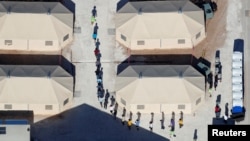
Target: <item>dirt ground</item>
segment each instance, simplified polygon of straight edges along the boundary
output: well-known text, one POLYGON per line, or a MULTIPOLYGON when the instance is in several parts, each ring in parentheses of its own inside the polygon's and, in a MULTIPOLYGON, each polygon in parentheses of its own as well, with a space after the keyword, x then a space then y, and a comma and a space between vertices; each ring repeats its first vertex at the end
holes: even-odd
POLYGON ((213 18, 206 21, 206 33, 207 37, 200 43, 191 50, 157 50, 151 51, 153 50, 147 51, 148 50, 140 51, 130 51, 130 54, 135 54, 139 55, 152 54, 156 55, 159 54, 192 54, 197 58, 202 57, 207 60, 211 60, 215 55, 215 51, 223 45, 226 37, 226 28, 225 30, 226 24, 226 19, 228 0, 214 0, 217 4, 217 10, 214 14, 213 18))

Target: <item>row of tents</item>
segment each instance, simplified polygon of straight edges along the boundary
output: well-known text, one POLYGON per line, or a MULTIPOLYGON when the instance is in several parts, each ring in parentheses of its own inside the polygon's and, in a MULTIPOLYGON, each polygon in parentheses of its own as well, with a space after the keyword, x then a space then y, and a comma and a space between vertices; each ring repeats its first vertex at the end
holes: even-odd
MULTIPOLYGON (((132 50, 157 49, 191 49, 206 37, 205 30, 204 15, 204 11, 188 0, 180 1, 151 1, 129 2, 120 8, 115 15, 116 35, 116 39, 119 43, 132 50)), ((143 113, 152 112, 158 113, 162 111, 169 113, 173 111, 182 111, 185 113, 191 113, 199 107, 203 103, 205 95, 205 77, 191 66, 179 65, 166 65, 160 66, 156 65, 154 66, 130 66, 121 73, 117 75, 116 86, 116 90, 117 102, 121 105, 134 112, 139 111, 143 113), (180 88, 176 89, 177 84, 180 88)), ((73 13, 70 11, 59 2, 19 2, 1 1, 0 6, 0 49, 5 50, 46 51, 58 51, 73 41, 73 13)), ((49 68, 46 66, 20 66, 1 66, 1 77, 0 110, 34 110, 36 114, 44 113, 49 114, 56 113, 64 110, 72 100, 73 94, 73 87, 72 76, 67 74, 60 66, 49 68), (38 100, 34 94, 41 95, 38 100), (15 89, 11 89, 14 85, 15 89)))
MULTIPOLYGON (((133 50, 170 49, 191 49, 205 39, 206 35, 205 30, 204 11, 200 8, 188 0, 183 0, 179 1, 138 1, 128 2, 117 10, 115 16, 116 40, 124 46, 133 50)), ((59 2, 22 2, 0 1, 0 49, 7 50, 40 51, 59 51, 73 41, 74 14, 59 2)))

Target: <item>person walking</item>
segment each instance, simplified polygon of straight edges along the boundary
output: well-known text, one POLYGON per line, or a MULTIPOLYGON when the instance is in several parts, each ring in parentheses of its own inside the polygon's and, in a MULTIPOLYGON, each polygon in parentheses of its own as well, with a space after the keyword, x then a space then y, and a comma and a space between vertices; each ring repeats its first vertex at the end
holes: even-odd
POLYGON ((173 137, 171 136, 176 137, 175 132, 174 133, 175 129, 175 128, 176 127, 172 126, 170 128, 170 138, 171 138, 173 137))
POLYGON ((180 118, 179 121, 179 128, 182 128, 183 126, 183 119, 180 118))
POLYGON ((153 130, 153 121, 150 121, 149 124, 149 128, 152 133, 153 130))
POLYGON ((165 121, 165 115, 163 111, 162 113, 162 119, 160 120, 161 124, 161 129, 165 129, 164 123, 165 121))
POLYGON ((109 110, 110 108, 110 113, 113 114, 115 105, 110 105, 109 110))
POLYGON ((94 53, 97 59, 99 52, 100 54, 100 50, 96 47, 94 51, 94 53))
POLYGON ((100 43, 99 38, 97 38, 96 41, 95 45, 97 49, 98 48, 99 50, 100 43))
POLYGON ((224 123, 227 124, 228 116, 226 115, 223 116, 224 120, 224 123))
POLYGON ((132 124, 132 120, 130 118, 127 123, 128 129, 131 130, 132 124))
POLYGON ((101 65, 100 59, 96 59, 96 65, 97 69, 99 69, 100 71, 101 65))
POLYGON ((183 121, 183 112, 181 110, 180 115, 180 117, 183 121))
POLYGON ((215 107, 215 112, 216 118, 219 118, 220 116, 221 109, 219 105, 217 103, 215 107))
POLYGON ((108 100, 110 96, 110 94, 107 88, 106 90, 105 99, 107 99, 108 100))
POLYGON ((214 88, 216 92, 216 89, 218 85, 218 74, 215 75, 214 88))
POLYGON ((94 25, 95 21, 96 23, 96 18, 93 16, 91 16, 91 25, 94 25))
POLYGON ((117 110, 116 107, 113 111, 113 114, 115 121, 117 117, 117 110))
POLYGON ((114 105, 115 103, 115 99, 113 95, 112 95, 110 99, 111 101, 111 105, 114 105))
POLYGON ((197 141, 198 138, 197 129, 194 130, 193 141, 197 141))
POLYGON ((97 80, 100 72, 100 69, 98 67, 95 71, 96 76, 97 80))
POLYGON ((107 109, 108 101, 109 100, 105 98, 104 103, 104 108, 107 109))
POLYGON ((100 71, 98 75, 98 78, 102 79, 103 77, 103 66, 102 68, 101 66, 100 71))
POLYGON ((212 88, 212 86, 209 86, 208 93, 209 91, 209 97, 212 97, 212 91, 213 93, 212 88))
POLYGON ((135 125, 138 132, 139 128, 140 120, 138 118, 135 122, 135 125))
POLYGON ((175 127, 175 120, 173 118, 170 120, 170 124, 169 127, 175 127))
POLYGON ((103 107, 103 105, 104 97, 98 96, 98 99, 100 103, 101 107, 103 107))
POLYGON ((92 12, 92 16, 95 17, 97 17, 97 13, 96 6, 94 6, 91 12, 92 12))
POLYGON ((122 117, 122 123, 124 126, 126 114, 126 110, 124 106, 123 108, 122 117))

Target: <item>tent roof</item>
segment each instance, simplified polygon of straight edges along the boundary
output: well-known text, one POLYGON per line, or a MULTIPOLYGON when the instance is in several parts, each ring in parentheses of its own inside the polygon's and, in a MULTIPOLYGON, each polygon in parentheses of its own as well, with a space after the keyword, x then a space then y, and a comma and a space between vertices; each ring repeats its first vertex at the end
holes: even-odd
POLYGON ((59 66, 31 66, 33 65, 28 66, 22 65, 18 66, 14 65, 0 65, 0 103, 17 103, 30 102, 39 104, 40 103, 47 103, 56 104, 64 100, 68 97, 73 94, 73 77, 64 70, 59 66))
POLYGON ((167 0, 169 1, 139 1, 129 2, 120 9, 119 8, 118 13, 136 13, 140 12, 147 13, 160 13, 171 12, 175 12, 181 10, 186 12, 189 11, 200 11, 201 9, 188 0, 179 0, 171 1, 167 0))
POLYGON ((195 100, 200 97, 204 94, 205 86, 205 81, 204 76, 197 71, 191 66, 187 65, 143 65, 134 65, 127 68, 117 76, 116 83, 116 89, 118 94, 125 100, 135 104, 144 103, 151 104, 156 103, 189 103, 195 100))
POLYGON ((37 40, 41 39, 48 40, 58 40, 60 34, 64 36, 69 33, 69 32, 73 27, 73 13, 70 11, 59 2, 19 2, 10 2, 4 1, 0 3, 0 38, 9 39, 32 39, 37 40))
POLYGON ((191 38, 193 37, 204 28, 204 11, 189 1, 185 0, 183 1, 151 1, 129 2, 122 7, 117 13, 115 18, 116 28, 123 34, 128 37, 132 39, 151 39, 174 38, 191 38))

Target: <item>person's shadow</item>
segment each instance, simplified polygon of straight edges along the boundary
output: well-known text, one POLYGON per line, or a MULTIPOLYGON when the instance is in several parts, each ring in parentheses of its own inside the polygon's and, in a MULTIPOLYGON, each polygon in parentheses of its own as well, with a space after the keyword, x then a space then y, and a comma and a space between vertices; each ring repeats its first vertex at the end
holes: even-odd
POLYGON ((197 141, 198 137, 197 133, 197 129, 194 130, 193 141, 197 141))

